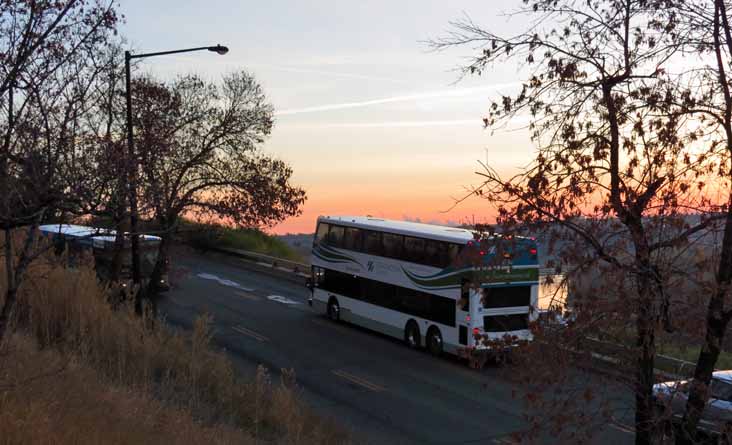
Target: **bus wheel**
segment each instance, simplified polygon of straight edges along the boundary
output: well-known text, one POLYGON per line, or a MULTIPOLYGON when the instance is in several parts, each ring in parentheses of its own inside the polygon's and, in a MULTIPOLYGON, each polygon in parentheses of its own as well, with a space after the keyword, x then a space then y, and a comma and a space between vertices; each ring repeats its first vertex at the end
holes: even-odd
POLYGON ((421 344, 420 338, 420 334, 419 329, 416 323, 411 319, 407 324, 405 328, 405 342, 407 346, 413 349, 419 348, 421 344))
POLYGON ((339 321, 340 317, 340 308, 338 302, 336 298, 331 298, 328 303, 327 308, 327 317, 333 321, 339 321))
POLYGON ((432 355, 436 356, 440 356, 443 351, 443 340, 440 332, 438 328, 433 325, 428 331, 426 340, 426 344, 429 351, 432 355))

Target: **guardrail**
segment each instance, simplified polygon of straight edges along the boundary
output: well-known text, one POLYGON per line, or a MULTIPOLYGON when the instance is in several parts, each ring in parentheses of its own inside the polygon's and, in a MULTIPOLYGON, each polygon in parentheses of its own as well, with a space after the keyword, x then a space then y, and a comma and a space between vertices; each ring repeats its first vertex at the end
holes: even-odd
MULTIPOLYGON (((674 379, 683 378, 689 378, 693 376, 694 371, 696 364, 694 363, 661 354, 655 354, 655 362, 656 374, 674 379)), ((633 355, 633 353, 630 349, 618 344, 588 337, 582 340, 593 353, 597 359, 610 363, 618 360, 612 357, 633 355)))
POLYGON ((224 248, 215 247, 210 250, 248 260, 258 264, 258 265, 294 274, 301 277, 309 277, 310 265, 263 254, 240 249, 224 248))

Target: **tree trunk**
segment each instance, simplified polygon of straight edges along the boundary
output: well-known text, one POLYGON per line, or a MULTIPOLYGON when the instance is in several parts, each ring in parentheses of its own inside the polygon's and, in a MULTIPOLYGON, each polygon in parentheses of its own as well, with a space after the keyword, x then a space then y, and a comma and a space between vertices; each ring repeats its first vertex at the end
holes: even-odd
MULTIPOLYGON (((655 412, 652 399, 652 389, 654 382, 655 336, 650 305, 642 304, 639 310, 637 322, 637 341, 638 353, 635 395, 636 411, 635 419, 636 437, 635 445, 651 445, 654 431, 653 427, 655 412)), ((646 289, 646 293, 650 295, 650 289, 646 289)))
POLYGON ((0 313, 0 346, 2 346, 6 331, 8 330, 8 325, 10 321, 10 315, 15 304, 17 292, 15 284, 14 263, 14 254, 12 240, 12 230, 6 228, 4 232, 5 238, 4 254, 5 258, 6 284, 5 296, 0 313))
POLYGON ((8 288, 5 294, 5 300, 1 311, 0 312, 0 346, 2 346, 6 334, 9 328, 9 325, 11 321, 11 315, 15 305, 17 296, 17 288, 13 287, 14 288, 8 288))
POLYGON ((157 219, 162 230, 161 236, 161 241, 159 245, 155 264, 147 286, 145 294, 148 297, 153 316, 157 316, 157 295, 160 291, 159 285, 167 270, 168 264, 169 250, 171 242, 171 234, 175 227, 177 220, 175 217, 170 218, 166 217, 157 219))
POLYGON ((120 278, 122 266, 124 249, 124 228, 123 219, 117 219, 115 226, 116 233, 114 242, 112 264, 111 263, 110 278, 110 282, 118 282, 120 278))
POLYGON ((167 266, 167 259, 169 255, 170 235, 167 231, 161 235, 161 241, 159 246, 155 265, 152 272, 148 286, 148 295, 153 296, 159 290, 158 285, 166 272, 167 266))
POLYGON ((706 319, 706 332, 704 342, 700 351, 683 419, 683 437, 676 443, 685 444, 693 444, 697 427, 708 398, 708 388, 723 343, 725 332, 730 318, 725 312, 724 301, 732 280, 732 197, 726 214, 721 256, 717 271, 716 288, 708 304, 706 319))
POLYGON ((640 263, 643 268, 638 278, 639 303, 636 323, 637 335, 637 361, 635 393, 636 415, 635 414, 636 445, 649 445, 653 443, 655 416, 652 394, 654 382, 655 340, 655 332, 653 294, 651 287, 652 277, 647 259, 643 259, 640 263))
POLYGON ((5 246, 6 266, 6 271, 10 279, 5 294, 5 300, 0 311, 0 345, 2 345, 6 334, 7 334, 11 317, 17 298, 17 292, 21 284, 24 274, 32 259, 31 251, 36 242, 36 238, 39 222, 42 218, 44 212, 40 212, 38 218, 28 230, 27 236, 18 260, 17 264, 15 264, 14 257, 15 253, 12 246, 11 229, 5 229, 5 235, 10 242, 6 242, 5 246))

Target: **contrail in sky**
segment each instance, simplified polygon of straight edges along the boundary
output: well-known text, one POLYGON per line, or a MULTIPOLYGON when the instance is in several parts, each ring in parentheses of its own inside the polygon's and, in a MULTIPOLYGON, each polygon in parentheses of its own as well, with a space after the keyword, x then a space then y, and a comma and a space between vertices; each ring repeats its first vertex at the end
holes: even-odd
POLYGON ((415 94, 394 96, 363 101, 321 105, 308 107, 282 110, 274 114, 280 116, 298 114, 330 111, 365 107, 383 104, 428 99, 450 97, 461 97, 476 93, 491 91, 501 88, 520 86, 521 82, 512 82, 508 83, 496 84, 490 86, 442 90, 415 94))

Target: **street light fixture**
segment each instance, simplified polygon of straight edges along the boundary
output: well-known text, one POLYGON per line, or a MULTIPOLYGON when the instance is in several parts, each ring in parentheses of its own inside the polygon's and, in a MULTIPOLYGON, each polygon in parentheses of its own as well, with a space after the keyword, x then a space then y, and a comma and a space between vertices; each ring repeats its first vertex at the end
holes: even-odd
POLYGON ((219 55, 223 55, 227 54, 229 50, 227 46, 217 45, 213 47, 209 47, 208 50, 214 52, 218 53, 219 55))
POLYGON ((151 53, 131 54, 130 51, 125 51, 126 101, 126 105, 127 111, 126 115, 127 125, 128 158, 130 162, 128 174, 129 190, 131 247, 133 283, 140 284, 141 280, 139 249, 137 194, 137 182, 138 164, 135 154, 133 137, 131 92, 130 87, 131 82, 130 77, 130 60, 165 55, 207 50, 222 55, 228 53, 228 47, 219 44, 215 46, 200 47, 151 53))

